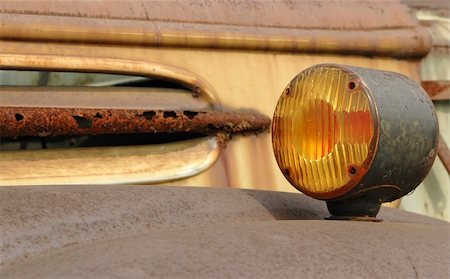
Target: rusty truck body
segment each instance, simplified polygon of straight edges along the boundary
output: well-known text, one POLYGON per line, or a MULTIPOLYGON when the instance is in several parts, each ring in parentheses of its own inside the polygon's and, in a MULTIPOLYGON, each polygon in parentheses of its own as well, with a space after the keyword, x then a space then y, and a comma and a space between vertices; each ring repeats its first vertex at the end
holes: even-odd
POLYGON ((99 1, 0 1, 0 134, 2 138, 0 164, 0 272, 2 278, 131 278, 268 277, 443 278, 450 275, 449 223, 384 206, 379 216, 382 222, 361 222, 324 220, 328 215, 325 204, 295 192, 278 169, 272 151, 269 125, 278 97, 287 83, 298 73, 313 64, 340 63, 399 72, 421 83, 420 61, 433 47, 432 37, 404 4, 398 1, 139 1, 121 2, 99 1))

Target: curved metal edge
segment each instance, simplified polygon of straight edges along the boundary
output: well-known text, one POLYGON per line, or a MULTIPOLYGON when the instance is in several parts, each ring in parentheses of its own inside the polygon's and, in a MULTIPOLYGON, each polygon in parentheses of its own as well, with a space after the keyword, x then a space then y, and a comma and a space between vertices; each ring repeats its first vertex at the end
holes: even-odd
POLYGON ((259 50, 280 51, 311 52, 389 56, 397 58, 422 58, 431 50, 431 37, 425 28, 419 26, 404 28, 366 30, 338 30, 286 28, 243 26, 234 26, 215 24, 184 23, 155 21, 149 22, 130 20, 99 19, 56 16, 13 14, 1 13, 2 17, 1 21, 0 38, 5 40, 83 43, 113 45, 138 45, 177 47, 259 50))
POLYGON ((72 72, 85 72, 104 73, 133 75, 153 78, 155 77, 180 83, 191 89, 194 94, 206 98, 207 100, 215 110, 221 110, 220 102, 215 91, 209 83, 197 75, 193 73, 178 67, 151 62, 132 60, 109 58, 88 57, 74 56, 50 55, 26 54, 16 54, 0 53, 0 69, 5 70, 9 69, 22 70, 42 70, 72 72))
MULTIPOLYGON (((380 131, 379 140, 380 142, 384 140, 384 146, 380 145, 375 157, 371 174, 366 177, 361 185, 352 194, 356 195, 362 191, 367 194, 369 189, 383 188, 378 195, 371 196, 381 202, 389 202, 399 198, 414 190, 426 176, 429 172, 437 155, 437 150, 439 139, 439 126, 435 109, 432 100, 425 90, 414 81, 408 77, 402 74, 394 72, 371 69, 353 66, 347 66, 366 81, 369 90, 374 91, 373 95, 375 103, 379 109, 379 125, 382 130, 383 120, 386 125, 393 125, 402 120, 407 110, 407 120, 404 124, 408 130, 404 131, 401 129, 390 131, 385 129, 380 131), (394 153, 400 151, 401 147, 405 146, 418 145, 420 137, 416 134, 409 133, 409 137, 402 136, 403 141, 400 143, 394 140, 396 135, 402 132, 406 132, 410 129, 414 128, 413 124, 413 120, 423 125, 423 129, 430 127, 434 127, 434 143, 430 144, 431 150, 427 151, 424 147, 414 153, 423 155, 419 159, 413 160, 405 158, 406 162, 413 164, 414 174, 405 170, 401 171, 404 167, 401 162, 397 162, 392 168, 387 176, 382 169, 386 168, 386 160, 392 160, 400 154, 394 153), (394 103, 399 101, 401 99, 402 105, 397 107, 395 113, 389 108, 389 102, 394 103), (394 177, 399 173, 403 173, 403 178, 402 183, 393 181, 394 177), (411 114, 411 109, 405 109, 409 107, 415 107, 415 112, 411 114), (388 148, 390 145, 395 146, 396 149, 388 148), (422 110, 419 116, 417 110, 422 110), (366 188, 368 191, 363 191, 362 187, 366 188), (378 181, 375 185, 372 181, 378 181), (422 166, 422 171, 418 166, 422 166), (391 94, 394 90, 395 94, 391 94)), ((409 152, 403 152, 403 155, 410 154, 409 152)))
POLYGON ((215 137, 203 138, 162 145, 120 147, 80 148, 76 150, 46 150, 45 154, 41 151, 3 151, 0 158, 0 186, 54 185, 88 185, 97 184, 106 185, 129 184, 154 184, 188 178, 205 171, 215 163, 220 155, 221 149, 215 137), (134 167, 127 169, 130 164, 134 167), (85 158, 89 158, 88 163, 85 158))
MULTIPOLYGON (((155 184, 163 182, 167 182, 191 177, 199 174, 205 171, 211 167, 218 159, 221 153, 221 149, 218 144, 216 137, 209 137, 203 142, 198 142, 198 145, 192 147, 192 152, 197 152, 197 149, 206 146, 209 151, 207 155, 204 160, 195 165, 186 164, 184 168, 180 168, 174 172, 168 171, 169 175, 156 176, 132 179, 132 180, 125 180, 116 179, 111 185, 118 184, 155 184)), ((191 150, 187 150, 183 152, 188 152, 191 150)), ((196 140, 191 141, 194 143, 196 140)))

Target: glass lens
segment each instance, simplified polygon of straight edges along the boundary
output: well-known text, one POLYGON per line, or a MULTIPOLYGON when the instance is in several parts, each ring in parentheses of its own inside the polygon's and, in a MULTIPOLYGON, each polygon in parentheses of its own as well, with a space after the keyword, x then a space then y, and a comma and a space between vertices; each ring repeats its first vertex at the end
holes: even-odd
POLYGON ((349 183, 353 177, 360 176, 364 173, 363 164, 368 156, 369 146, 374 134, 374 126, 371 114, 369 100, 360 83, 354 81, 355 77, 351 74, 341 69, 328 66, 310 68, 298 75, 283 92, 275 110, 273 122, 273 145, 276 158, 281 169, 292 184, 304 192, 326 194, 337 190, 349 183))

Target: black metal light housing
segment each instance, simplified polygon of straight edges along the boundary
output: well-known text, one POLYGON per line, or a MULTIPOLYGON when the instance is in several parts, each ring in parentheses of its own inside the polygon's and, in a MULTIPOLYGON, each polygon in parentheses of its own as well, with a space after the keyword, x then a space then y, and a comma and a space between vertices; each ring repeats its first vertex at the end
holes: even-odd
POLYGON ((306 194, 319 199, 326 200, 330 213, 337 218, 358 217, 375 217, 382 203, 395 200, 414 190, 427 175, 435 159, 439 135, 437 119, 433 103, 424 90, 415 82, 401 74, 358 67, 333 64, 322 64, 308 68, 296 76, 283 91, 275 110, 272 127, 272 141, 276 160, 284 175, 294 187, 306 194))

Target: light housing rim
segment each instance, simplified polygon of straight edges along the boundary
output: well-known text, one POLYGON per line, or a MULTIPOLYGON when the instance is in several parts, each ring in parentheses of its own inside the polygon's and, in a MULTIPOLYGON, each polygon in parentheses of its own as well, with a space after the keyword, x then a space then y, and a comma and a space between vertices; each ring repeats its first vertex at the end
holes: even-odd
MULTIPOLYGON (((311 66, 299 72, 287 85, 282 92, 277 102, 273 118, 274 119, 281 101, 288 91, 291 92, 292 85, 300 75, 324 67, 336 69, 345 73, 351 78, 349 82, 353 82, 356 84, 356 88, 360 89, 360 94, 365 94, 368 100, 369 106, 369 111, 371 116, 371 120, 373 124, 373 134, 368 146, 368 153, 365 159, 358 168, 357 174, 350 174, 350 180, 345 184, 336 189, 326 192, 314 192, 296 182, 284 171, 282 171, 283 175, 289 182, 293 186, 298 190, 305 194, 317 199, 324 200, 328 200, 339 199, 352 191, 361 181, 370 169, 377 153, 380 135, 379 119, 380 119, 379 113, 376 102, 370 89, 364 82, 361 76, 347 67, 347 65, 342 65, 334 63, 323 63, 311 66)), ((274 146, 274 139, 276 136, 276 121, 273 121, 272 126, 272 143, 274 146)), ((283 170, 278 159, 276 159, 277 164, 280 169, 283 170)), ((277 158, 275 147, 273 146, 274 157, 277 158)), ((293 95, 292 92, 289 97, 293 95)))

